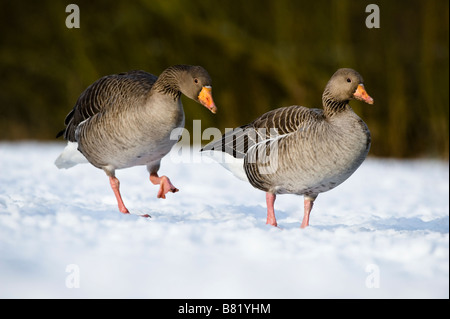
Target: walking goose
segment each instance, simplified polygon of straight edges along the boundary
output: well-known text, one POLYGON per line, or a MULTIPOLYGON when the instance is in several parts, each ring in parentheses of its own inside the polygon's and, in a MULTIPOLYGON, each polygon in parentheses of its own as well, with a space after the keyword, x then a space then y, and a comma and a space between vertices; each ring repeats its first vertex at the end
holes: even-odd
POLYGON ((313 109, 295 105, 276 109, 262 115, 251 123, 232 130, 223 135, 221 139, 209 143, 200 151, 216 160, 240 179, 247 181, 254 187, 266 192, 267 214, 267 224, 277 226, 274 208, 274 204, 277 194, 295 194, 304 196, 304 214, 301 229, 309 225, 309 217, 314 201, 320 193, 333 189, 347 179, 361 164, 367 156, 371 142, 370 132, 363 120, 356 115, 348 104, 350 99, 357 99, 373 105, 373 100, 365 91, 362 76, 352 69, 344 68, 336 71, 327 84, 322 96, 323 109, 313 109))
POLYGON ((115 170, 140 165, 147 165, 151 182, 160 187, 156 197, 164 199, 166 193, 179 191, 167 177, 158 175, 161 160, 178 140, 185 122, 184 112, 180 98, 181 93, 205 106, 214 114, 217 110, 211 95, 211 78, 205 69, 199 66, 175 65, 164 70, 159 77, 140 70, 105 76, 90 85, 79 97, 74 107, 65 119, 66 128, 59 133, 57 137, 63 135, 68 142, 67 146, 55 162, 57 168, 69 168, 79 163, 89 162, 96 167, 103 169, 109 178, 111 186, 117 200, 119 209, 123 213, 129 213, 123 202, 119 189, 119 181, 115 175, 115 170))

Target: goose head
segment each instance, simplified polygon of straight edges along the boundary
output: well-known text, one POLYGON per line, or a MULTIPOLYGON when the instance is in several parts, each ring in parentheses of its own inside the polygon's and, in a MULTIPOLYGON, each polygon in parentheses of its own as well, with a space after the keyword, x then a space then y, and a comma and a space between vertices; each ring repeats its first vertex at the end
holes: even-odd
POLYGON ((327 85, 325 90, 331 98, 335 101, 340 102, 347 101, 351 99, 357 99, 369 104, 373 104, 374 100, 369 96, 364 87, 364 82, 362 77, 359 73, 352 69, 347 68, 343 68, 336 71, 329 81, 327 85))
POLYGON ((181 80, 179 84, 180 90, 183 94, 195 101, 203 105, 213 113, 217 113, 217 108, 213 100, 212 95, 212 91, 211 78, 208 73, 203 67, 199 66, 191 66, 182 76, 181 80))

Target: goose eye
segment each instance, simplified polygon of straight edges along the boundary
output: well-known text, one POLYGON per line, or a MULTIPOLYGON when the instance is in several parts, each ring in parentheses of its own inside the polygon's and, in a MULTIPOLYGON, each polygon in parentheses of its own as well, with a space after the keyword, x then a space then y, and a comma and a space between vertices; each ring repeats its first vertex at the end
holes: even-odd
POLYGON ((346 81, 349 83, 351 82, 351 79, 349 78, 348 77, 346 81))
POLYGON ((199 82, 197 78, 195 78, 194 81, 194 83, 198 84, 197 83, 199 82))

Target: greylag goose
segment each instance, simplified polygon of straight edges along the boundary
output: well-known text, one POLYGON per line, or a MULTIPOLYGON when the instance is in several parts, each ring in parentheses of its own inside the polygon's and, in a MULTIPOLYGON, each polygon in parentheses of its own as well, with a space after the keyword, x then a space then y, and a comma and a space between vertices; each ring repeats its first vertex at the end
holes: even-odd
POLYGON ((304 196, 304 215, 301 228, 308 226, 310 213, 318 194, 333 189, 347 179, 361 164, 368 154, 371 142, 371 136, 368 128, 361 118, 356 115, 348 104, 350 99, 357 99, 373 105, 373 99, 366 93, 361 75, 352 69, 345 68, 337 70, 327 84, 322 96, 323 109, 313 109, 295 105, 276 109, 266 113, 248 124, 227 132, 222 138, 207 145, 200 151, 216 160, 240 179, 247 181, 254 187, 266 192, 267 216, 267 224, 277 226, 274 208, 274 204, 277 194, 295 194, 304 196))
POLYGON ((117 200, 119 210, 123 213, 129 213, 123 202, 119 189, 119 181, 115 175, 115 170, 145 164, 150 174, 150 181, 160 187, 156 197, 165 198, 166 193, 178 191, 167 176, 159 176, 158 172, 161 160, 177 142, 185 121, 184 112, 180 98, 181 93, 205 106, 214 114, 217 109, 211 96, 211 78, 205 69, 199 66, 177 65, 165 69, 159 77, 143 71, 135 71, 105 76, 90 85, 79 97, 74 107, 65 119, 66 128, 59 133, 57 137, 63 135, 68 142, 67 146, 55 162, 57 168, 69 168, 81 162, 90 162, 93 166, 103 169, 109 178, 111 186, 117 200))

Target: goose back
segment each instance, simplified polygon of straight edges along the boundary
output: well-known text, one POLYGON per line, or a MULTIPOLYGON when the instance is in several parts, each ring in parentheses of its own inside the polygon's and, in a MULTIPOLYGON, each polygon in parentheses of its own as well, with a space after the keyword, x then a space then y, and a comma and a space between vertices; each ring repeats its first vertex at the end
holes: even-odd
POLYGON ((77 100, 74 107, 65 118, 65 122, 66 128, 59 133, 57 137, 63 135, 65 139, 72 142, 76 142, 75 131, 80 123, 99 113, 109 111, 113 108, 120 109, 126 109, 143 103, 152 87, 158 78, 156 76, 141 70, 135 70, 133 71, 105 76, 99 79, 89 86, 80 96, 77 100))
POLYGON ((241 159, 245 157, 250 148, 261 142, 279 137, 288 134, 296 132, 309 123, 319 120, 322 116, 322 111, 318 109, 311 109, 300 106, 292 106, 290 107, 282 107, 268 112, 264 114, 250 123, 234 129, 226 133, 219 139, 206 145, 201 151, 218 151, 226 153, 237 159, 241 159))

